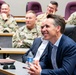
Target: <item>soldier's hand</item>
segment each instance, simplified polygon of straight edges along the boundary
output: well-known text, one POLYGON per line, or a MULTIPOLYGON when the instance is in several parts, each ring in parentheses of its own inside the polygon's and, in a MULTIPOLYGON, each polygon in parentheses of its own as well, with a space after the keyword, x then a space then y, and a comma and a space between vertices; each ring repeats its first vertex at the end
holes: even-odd
POLYGON ((3 19, 6 20, 8 19, 7 15, 4 13, 1 14, 3 19))

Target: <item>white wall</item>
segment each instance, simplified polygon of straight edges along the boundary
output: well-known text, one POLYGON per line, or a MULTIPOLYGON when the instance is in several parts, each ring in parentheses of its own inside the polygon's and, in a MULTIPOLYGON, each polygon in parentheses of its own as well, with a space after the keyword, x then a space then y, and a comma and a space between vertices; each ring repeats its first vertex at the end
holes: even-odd
MULTIPOLYGON (((3 0, 6 2, 10 5, 11 9, 11 14, 13 14, 15 16, 25 16, 25 13, 27 1, 28 2, 33 0, 3 0)), ((76 1, 76 0, 54 0, 57 1, 59 5, 57 14, 62 15, 64 18, 66 4, 71 1, 76 1)), ((46 10, 47 5, 48 5, 51 0, 34 0, 32 1, 37 1, 41 3, 43 12, 47 11, 46 10)))

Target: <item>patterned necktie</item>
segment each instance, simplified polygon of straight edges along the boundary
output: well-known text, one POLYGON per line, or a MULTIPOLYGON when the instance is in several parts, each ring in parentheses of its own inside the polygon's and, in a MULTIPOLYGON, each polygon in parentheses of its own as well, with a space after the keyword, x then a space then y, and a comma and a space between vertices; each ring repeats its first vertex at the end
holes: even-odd
POLYGON ((58 46, 53 45, 51 56, 52 65, 54 69, 55 69, 59 68, 57 66, 56 59, 57 47, 58 46))

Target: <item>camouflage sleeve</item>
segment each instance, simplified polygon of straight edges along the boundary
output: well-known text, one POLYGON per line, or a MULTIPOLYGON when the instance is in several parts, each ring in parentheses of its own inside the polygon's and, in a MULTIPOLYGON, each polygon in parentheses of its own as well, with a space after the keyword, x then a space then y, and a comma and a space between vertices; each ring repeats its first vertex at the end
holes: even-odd
POLYGON ((7 21, 3 20, 2 16, 0 14, 0 29, 1 27, 0 31, 5 32, 3 31, 8 31, 9 33, 12 32, 10 33, 15 33, 16 31, 19 27, 16 22, 14 18, 11 16, 8 17, 7 21))
MULTIPOLYGON (((34 34, 32 31, 28 32, 27 31, 25 27, 26 26, 24 26, 20 28, 16 33, 13 39, 13 47, 20 48, 18 47, 23 48, 29 48, 32 44, 34 40, 37 36, 37 34, 38 32, 38 36, 42 35, 41 34, 40 30, 38 29, 41 29, 37 27, 37 32, 35 32, 34 34)), ((36 30, 35 29, 35 31, 36 31, 36 30)))
POLYGON ((16 48, 20 48, 20 44, 21 46, 22 44, 19 34, 20 34, 20 31, 18 29, 14 35, 13 36, 13 40, 12 38, 13 42, 12 47, 16 48))
POLYGON ((33 40, 30 40, 26 39, 22 41, 22 46, 21 44, 20 48, 30 48, 32 46, 33 42, 33 40))
POLYGON ((68 19, 67 22, 67 24, 73 25, 76 25, 76 12, 72 14, 71 15, 68 19))
POLYGON ((31 44, 32 46, 33 40, 32 38, 31 40, 25 39, 21 39, 18 32, 14 35, 13 42, 13 47, 16 48, 30 48, 31 44))
POLYGON ((42 13, 41 15, 38 15, 37 18, 36 24, 41 26, 41 21, 43 17, 42 13))
POLYGON ((18 29, 19 27, 16 22, 14 18, 13 17, 9 18, 4 24, 3 27, 5 28, 9 28, 10 30, 10 32, 15 33, 18 29))
POLYGON ((16 33, 16 31, 19 27, 16 22, 17 21, 13 20, 10 27, 11 27, 13 32, 14 30, 16 33))
POLYGON ((47 16, 46 13, 44 13, 39 15, 38 14, 36 24, 40 26, 41 26, 42 22, 46 17, 47 16))
POLYGON ((24 26, 20 28, 13 37, 13 45, 11 45, 15 48, 29 48, 31 45, 33 41, 33 39, 28 39, 29 38, 24 29, 24 26), (26 37, 27 35, 27 38, 26 37))
POLYGON ((41 30, 41 26, 37 25, 37 29, 38 37, 41 37, 42 35, 41 30))

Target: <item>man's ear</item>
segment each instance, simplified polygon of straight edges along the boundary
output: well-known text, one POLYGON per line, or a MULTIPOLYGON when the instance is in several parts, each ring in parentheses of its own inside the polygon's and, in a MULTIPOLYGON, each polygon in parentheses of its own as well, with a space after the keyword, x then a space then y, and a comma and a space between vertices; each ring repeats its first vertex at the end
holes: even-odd
POLYGON ((57 31, 60 31, 61 30, 61 26, 58 25, 57 27, 57 31))

